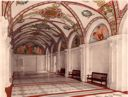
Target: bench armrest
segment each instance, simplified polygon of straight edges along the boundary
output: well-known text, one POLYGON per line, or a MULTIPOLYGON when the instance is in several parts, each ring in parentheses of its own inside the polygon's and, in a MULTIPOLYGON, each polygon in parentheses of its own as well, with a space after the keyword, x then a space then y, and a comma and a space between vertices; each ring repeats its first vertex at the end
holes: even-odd
POLYGON ((91 75, 87 75, 87 78, 91 78, 93 76, 91 75))
POLYGON ((72 72, 69 72, 69 75, 72 75, 72 72))

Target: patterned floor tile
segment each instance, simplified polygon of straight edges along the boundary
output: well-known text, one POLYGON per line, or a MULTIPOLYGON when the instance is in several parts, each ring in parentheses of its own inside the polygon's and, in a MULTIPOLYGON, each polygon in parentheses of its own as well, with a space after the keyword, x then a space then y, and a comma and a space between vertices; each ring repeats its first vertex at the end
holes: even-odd
POLYGON ((86 96, 84 97, 128 97, 128 95, 118 92, 114 92, 114 93, 100 94, 96 95, 86 96))
MULTIPOLYGON (((53 74, 48 74, 44 73, 46 74, 25 74, 20 75, 20 74, 15 76, 14 83, 13 82, 14 86, 12 89, 12 97, 26 97, 36 95, 40 95, 40 97, 70 97, 78 95, 78 96, 81 95, 95 94, 100 93, 112 92, 112 90, 103 89, 103 88, 98 86, 92 85, 88 83, 79 82, 79 81, 69 78, 65 78, 61 76, 53 74), (46 96, 41 96, 41 95, 45 95, 46 96), (39 83, 41 84, 36 84, 39 83), (94 90, 95 88, 95 92, 94 90)), ((109 97, 104 95, 95 95, 91 96, 89 97, 109 97)), ((118 96, 114 94, 109 94, 113 96, 110 96, 110 97, 115 97, 119 97, 118 96)), ((122 97, 124 96, 119 96, 122 97)))

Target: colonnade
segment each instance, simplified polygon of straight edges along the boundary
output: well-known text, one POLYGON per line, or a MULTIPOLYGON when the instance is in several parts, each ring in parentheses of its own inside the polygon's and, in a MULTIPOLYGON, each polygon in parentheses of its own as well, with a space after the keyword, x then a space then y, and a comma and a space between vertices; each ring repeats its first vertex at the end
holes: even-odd
MULTIPOLYGON (((113 89, 123 91, 128 91, 128 52, 128 34, 124 34, 120 35, 117 35, 113 36, 106 40, 109 42, 109 72, 108 77, 109 75, 108 82, 109 80, 108 86, 113 89)), ((0 22, 1 20, 3 25, 4 24, 2 27, 3 30, 0 32, 0 97, 6 97, 5 91, 5 87, 7 87, 11 85, 12 71, 12 67, 11 67, 13 63, 11 58, 13 58, 13 53, 11 48, 10 41, 11 40, 7 35, 7 26, 8 24, 6 20, 5 22, 3 18, 4 17, 0 18, 0 22)), ((90 67, 90 48, 89 50, 90 44, 83 44, 79 46, 80 52, 80 59, 81 81, 85 82, 86 80, 86 76, 91 73, 89 69, 90 67)), ((61 68, 60 59, 60 51, 56 52, 58 53, 52 54, 46 54, 46 65, 49 72, 54 67, 56 67, 56 69, 51 71, 55 72, 61 68), (56 56, 56 62, 54 62, 54 56, 56 56)), ((71 70, 71 60, 72 62, 71 55, 71 49, 67 49, 64 51, 66 55, 66 65, 65 67, 66 71, 65 76, 68 77, 68 74, 71 70)))
MULTIPOLYGON (((124 91, 128 91, 128 34, 124 35, 117 35, 110 37, 106 40, 108 42, 109 46, 109 52, 106 53, 109 53, 109 63, 108 81, 108 87, 109 87, 116 90, 124 91)), ((81 80, 82 81, 84 82, 87 81, 87 75, 91 73, 90 66, 90 44, 83 44, 79 46, 80 52, 80 62, 81 80)), ((69 72, 71 72, 71 65, 72 67, 71 60, 72 62, 71 53, 71 49, 67 49, 64 51, 66 55, 66 61, 65 68, 66 70, 65 77, 68 77, 69 72)), ((58 71, 61 67, 60 60, 60 51, 54 54, 55 55, 57 56, 57 69, 58 71)), ((52 65, 54 65, 53 63, 52 65)), ((78 56, 79 58, 79 55, 78 56)), ((100 62, 100 59, 99 60, 100 62)))

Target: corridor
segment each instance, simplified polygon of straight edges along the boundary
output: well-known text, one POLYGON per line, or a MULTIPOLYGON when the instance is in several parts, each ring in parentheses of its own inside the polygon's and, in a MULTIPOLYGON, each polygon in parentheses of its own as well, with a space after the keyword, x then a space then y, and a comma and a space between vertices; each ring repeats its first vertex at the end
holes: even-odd
POLYGON ((1 0, 0 5, 0 21, 1 25, 0 34, 0 97, 128 97, 128 25, 128 0, 1 0), (92 82, 93 84, 89 83, 92 82))

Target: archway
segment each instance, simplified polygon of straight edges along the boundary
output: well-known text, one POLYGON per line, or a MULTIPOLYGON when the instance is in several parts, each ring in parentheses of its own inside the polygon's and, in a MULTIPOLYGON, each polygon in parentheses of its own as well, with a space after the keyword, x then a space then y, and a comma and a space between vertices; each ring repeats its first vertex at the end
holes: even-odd
POLYGON ((87 32, 84 38, 85 42, 85 43, 89 44, 91 36, 91 35, 93 31, 98 25, 103 24, 107 27, 109 34, 110 37, 111 35, 111 30, 110 26, 106 20, 101 18, 102 19, 97 19, 96 21, 92 22, 90 26, 88 28, 90 29, 87 29, 87 32))
POLYGON ((81 61, 80 57, 81 59, 80 54, 81 56, 79 45, 80 47, 80 38, 77 34, 76 36, 74 36, 72 41, 71 48, 71 71, 74 70, 81 70, 81 62, 79 61, 81 61))
POLYGON ((66 63, 67 65, 66 61, 67 63, 66 52, 65 50, 67 49, 67 44, 65 40, 63 39, 61 40, 60 51, 60 66, 59 64, 60 68, 58 69, 62 69, 62 67, 65 71, 66 68, 66 63))
POLYGON ((46 58, 46 68, 47 72, 50 72, 50 53, 49 48, 46 48, 46 56, 45 54, 46 58))
POLYGON ((88 43, 87 47, 88 45, 87 49, 88 48, 86 52, 87 54, 88 52, 88 56, 85 57, 89 57, 86 59, 89 60, 88 65, 89 63, 88 68, 89 73, 94 72, 99 72, 108 73, 109 71, 109 45, 107 38, 110 36, 111 36, 111 31, 110 27, 108 23, 105 19, 99 19, 97 20, 92 23, 87 31, 87 33, 85 39, 87 45, 88 43))

